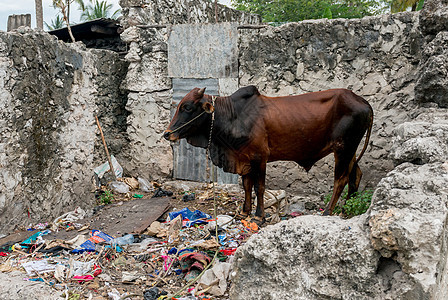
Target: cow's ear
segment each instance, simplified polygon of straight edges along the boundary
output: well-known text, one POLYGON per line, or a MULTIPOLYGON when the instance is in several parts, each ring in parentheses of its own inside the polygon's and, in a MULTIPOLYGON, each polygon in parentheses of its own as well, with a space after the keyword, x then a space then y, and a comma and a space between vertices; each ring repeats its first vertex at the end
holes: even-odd
POLYGON ((210 114, 213 113, 215 108, 214 107, 208 100, 206 100, 202 102, 202 107, 205 111, 206 112, 210 114))

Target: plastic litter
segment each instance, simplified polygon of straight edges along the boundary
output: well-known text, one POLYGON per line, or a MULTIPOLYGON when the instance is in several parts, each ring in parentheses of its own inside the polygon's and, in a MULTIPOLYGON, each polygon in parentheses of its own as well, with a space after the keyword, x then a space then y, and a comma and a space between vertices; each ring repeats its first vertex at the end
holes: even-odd
POLYGON ((130 192, 130 188, 126 183, 119 181, 113 181, 108 184, 108 185, 110 189, 117 193, 124 194, 128 193, 130 192))
MULTIPOLYGON (((65 295, 69 300, 82 299, 123 299, 132 294, 138 294, 145 299, 166 299, 164 290, 173 293, 199 274, 210 263, 215 251, 219 250, 214 266, 203 274, 203 278, 175 299, 202 300, 223 296, 227 292, 229 272, 227 266, 233 261, 236 249, 259 229, 249 222, 243 223, 226 214, 218 215, 215 221, 206 208, 202 211, 190 209, 208 203, 202 192, 191 193, 191 186, 183 196, 201 200, 190 204, 190 207, 169 213, 166 222, 153 222, 144 234, 127 234, 114 238, 104 232, 132 232, 130 228, 120 228, 131 214, 110 214, 110 224, 98 217, 100 213, 107 213, 108 207, 79 226, 99 226, 88 235, 77 235, 76 231, 68 233, 62 232, 47 236, 38 233, 23 245, 11 243, 0 246, 0 271, 8 272, 27 267, 26 280, 38 281, 34 284, 48 284, 60 290, 66 289, 65 295), (70 236, 71 240, 56 240, 56 236, 70 236), (214 239, 216 222, 218 227, 218 240, 214 239), (46 245, 38 245, 38 240, 45 241, 46 245), (67 249, 75 249, 69 255, 67 249), (24 263, 36 262, 28 266, 24 263), (224 265, 216 265, 223 261, 224 265), (83 297, 81 291, 85 291, 83 297)), ((73 227, 85 212, 79 208, 56 219, 56 228, 73 227)), ((238 203, 241 199, 222 192, 220 199, 223 205, 238 203)), ((121 201, 131 200, 134 191, 121 201)), ((186 203, 178 198, 175 203, 186 203)), ((142 185, 139 181, 140 190, 143 194, 142 185)), ((162 194, 166 191, 159 189, 162 194)), ((230 216, 235 212, 229 211, 230 216)))
POLYGON ((131 234, 127 234, 127 235, 110 240, 109 243, 114 247, 118 245, 126 245, 133 244, 134 242, 134 236, 131 234))
POLYGON ((30 277, 36 275, 55 271, 56 265, 54 264, 50 264, 47 259, 43 259, 45 260, 32 261, 26 262, 22 264, 22 266, 30 277))
POLYGON ((88 240, 83 243, 78 247, 76 249, 72 250, 72 253, 82 253, 86 251, 95 251, 95 244, 97 244, 103 242, 108 242, 110 241, 114 238, 98 230, 92 230, 91 232, 91 236, 88 240))
POLYGON ((76 209, 70 212, 66 213, 61 216, 56 218, 53 222, 56 227, 81 220, 82 219, 86 216, 86 212, 80 207, 77 207, 76 209))
POLYGON ((121 295, 118 291, 117 289, 113 288, 112 291, 111 291, 107 293, 110 299, 113 300, 121 300, 121 295))
POLYGON ((160 291, 159 288, 155 287, 152 288, 144 291, 144 300, 156 300, 161 296, 169 294, 165 291, 160 291))
POLYGON ((182 201, 185 202, 187 202, 195 200, 195 193, 191 193, 189 194, 184 194, 183 198, 182 196, 182 201))
POLYGON ((231 268, 231 263, 226 263, 216 262, 212 268, 206 271, 201 278, 198 284, 198 289, 204 289, 209 288, 207 292, 215 296, 220 296, 224 295, 227 288, 227 281, 231 268))
MULTIPOLYGON (((227 228, 233 219, 231 216, 225 215, 218 215, 217 218, 218 227, 225 229, 227 228)), ((208 223, 207 228, 210 230, 214 230, 216 222, 214 220, 209 222, 208 223)))
POLYGON ((199 224, 206 223, 206 220, 213 218, 209 215, 198 210, 196 210, 193 212, 188 208, 183 208, 182 210, 174 212, 170 212, 169 215, 169 220, 172 220, 178 216, 181 215, 183 220, 187 220, 186 224, 185 225, 186 227, 190 227, 195 224, 199 224))
POLYGON ((167 197, 165 196, 171 197, 173 194, 173 192, 165 190, 161 189, 163 188, 158 188, 155 192, 153 196, 152 197, 152 198, 159 197, 167 197))
POLYGON ((49 230, 43 230, 45 231, 41 231, 34 234, 19 244, 24 245, 30 245, 35 244, 38 240, 38 238, 48 234, 52 232, 49 230))
POLYGON ((154 187, 153 186, 149 181, 143 178, 139 177, 138 176, 138 181, 140 190, 144 192, 152 192, 154 191, 154 187))
MULTIPOLYGON (((103 178, 104 174, 110 170, 110 167, 108 162, 105 162, 105 163, 99 166, 94 169, 94 172, 100 179, 103 178)), ((121 178, 123 173, 123 169, 116 159, 113 155, 111 155, 111 159, 115 174, 117 178, 121 178)))
POLYGON ((126 272, 128 271, 123 271, 122 274, 122 283, 130 283, 136 280, 141 276, 138 271, 126 272))

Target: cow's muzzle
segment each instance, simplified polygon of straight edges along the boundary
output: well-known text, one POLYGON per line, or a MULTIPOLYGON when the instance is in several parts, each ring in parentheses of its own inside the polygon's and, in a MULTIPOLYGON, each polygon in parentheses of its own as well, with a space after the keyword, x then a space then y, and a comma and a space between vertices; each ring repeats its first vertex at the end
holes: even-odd
POLYGON ((167 140, 169 140, 171 133, 170 131, 165 131, 163 135, 163 137, 167 140))
POLYGON ((170 130, 166 130, 163 135, 164 138, 169 141, 174 141, 178 140, 178 137, 174 134, 172 133, 175 133, 170 130))

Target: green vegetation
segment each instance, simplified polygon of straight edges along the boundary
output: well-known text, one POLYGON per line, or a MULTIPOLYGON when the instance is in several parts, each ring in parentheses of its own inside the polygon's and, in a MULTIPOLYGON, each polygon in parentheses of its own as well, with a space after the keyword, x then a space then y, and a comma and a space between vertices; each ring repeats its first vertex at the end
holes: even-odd
POLYGON ((87 21, 92 20, 100 18, 109 18, 116 19, 120 13, 120 8, 113 13, 112 10, 113 5, 107 3, 107 0, 100 1, 96 0, 88 0, 87 3, 82 0, 75 0, 79 6, 79 10, 81 10, 81 21, 87 21))
POLYGON ((108 190, 105 190, 101 195, 99 199, 100 204, 106 205, 107 204, 111 204, 112 200, 114 200, 114 196, 112 192, 108 190))
POLYGON ((51 25, 47 24, 49 23, 44 22, 47 29, 48 30, 54 30, 59 29, 64 27, 64 21, 62 17, 59 16, 61 15, 57 15, 56 18, 51 20, 51 25))
MULTIPOLYGON (((334 215, 338 215, 342 213, 348 218, 355 216, 360 215, 366 212, 370 205, 373 193, 373 190, 363 190, 365 191, 355 193, 353 196, 346 200, 345 204, 341 207, 338 202, 333 212, 334 215)), ((325 195, 324 202, 327 205, 331 199, 332 193, 325 195)), ((348 193, 347 188, 345 188, 340 198, 341 199, 345 199, 348 193)))
POLYGON ((317 0, 313 1, 305 0, 276 0, 272 1, 268 0, 232 0, 232 4, 236 9, 258 14, 262 16, 264 22, 295 22, 307 19, 334 18, 360 18, 366 16, 382 13, 387 10, 387 3, 383 0, 317 0))
POLYGON ((393 0, 391 1, 390 2, 391 12, 394 13, 405 11, 406 11, 410 6, 412 11, 416 11, 421 10, 423 6, 424 0, 393 0))
POLYGON ((264 22, 280 23, 289 22, 295 22, 308 19, 333 18, 361 18, 365 16, 377 15, 391 11, 392 13, 404 11, 410 8, 414 11, 422 8, 424 0, 316 0, 312 1, 308 0, 232 0, 232 6, 239 10, 245 11, 261 15, 264 22))

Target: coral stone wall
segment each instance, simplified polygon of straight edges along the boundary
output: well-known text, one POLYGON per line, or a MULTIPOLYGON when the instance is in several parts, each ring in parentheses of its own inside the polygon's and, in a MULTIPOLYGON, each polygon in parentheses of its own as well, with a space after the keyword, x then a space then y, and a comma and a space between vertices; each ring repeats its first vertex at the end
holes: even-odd
MULTIPOLYGON (((98 113, 103 124, 105 132, 111 132, 111 127, 116 127, 116 117, 111 115, 120 104, 113 103, 121 97, 113 85, 120 86, 115 81, 121 78, 115 75, 122 66, 117 54, 102 50, 86 50, 82 43, 66 44, 45 33, 22 27, 13 32, 0 32, 0 234, 6 233, 20 226, 26 226, 31 223, 48 221, 78 206, 89 208, 95 203, 91 182, 94 166, 105 160, 102 147, 99 142, 94 116, 98 113)), ((120 148, 113 144, 112 149, 120 148)))

